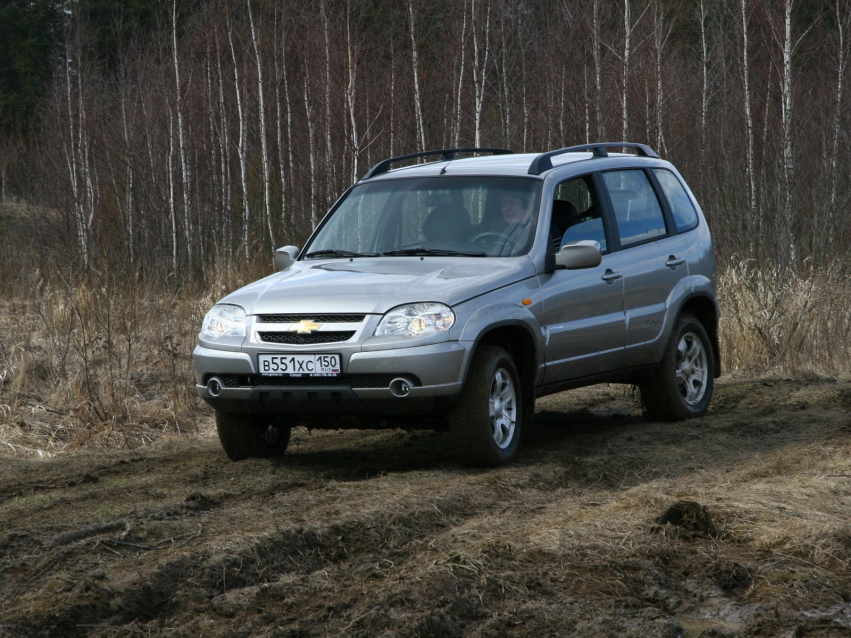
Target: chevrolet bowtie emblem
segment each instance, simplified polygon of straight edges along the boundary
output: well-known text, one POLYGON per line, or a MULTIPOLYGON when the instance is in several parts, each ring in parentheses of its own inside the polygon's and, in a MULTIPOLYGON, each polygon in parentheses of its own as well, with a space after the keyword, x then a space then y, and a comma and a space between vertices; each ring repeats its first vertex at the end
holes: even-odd
POLYGON ((308 334, 319 329, 322 324, 316 323, 311 320, 306 319, 301 321, 297 323, 292 324, 289 329, 290 332, 296 332, 300 334, 308 334))

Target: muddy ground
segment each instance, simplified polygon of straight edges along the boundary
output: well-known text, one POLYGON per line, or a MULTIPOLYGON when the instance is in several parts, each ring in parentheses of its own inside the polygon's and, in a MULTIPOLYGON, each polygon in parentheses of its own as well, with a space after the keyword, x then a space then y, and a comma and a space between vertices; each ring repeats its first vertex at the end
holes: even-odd
POLYGON ((618 385, 565 393, 539 401, 536 425, 515 465, 490 471, 464 469, 453 462, 444 433, 387 431, 296 432, 286 456, 278 460, 228 462, 211 430, 199 436, 173 437, 134 451, 66 452, 49 461, 0 457, 0 636, 688 636, 850 636, 851 625, 851 382, 828 379, 724 379, 719 383, 709 416, 678 425, 647 420, 629 389, 618 385))

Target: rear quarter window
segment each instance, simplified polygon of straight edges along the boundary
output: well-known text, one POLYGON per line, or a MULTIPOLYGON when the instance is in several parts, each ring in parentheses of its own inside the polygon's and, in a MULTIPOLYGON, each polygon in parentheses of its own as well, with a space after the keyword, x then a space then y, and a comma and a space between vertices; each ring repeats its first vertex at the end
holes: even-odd
POLYGON ((678 179, 671 171, 664 169, 652 169, 669 203, 677 232, 682 232, 690 230, 696 227, 698 223, 697 213, 686 191, 678 179))

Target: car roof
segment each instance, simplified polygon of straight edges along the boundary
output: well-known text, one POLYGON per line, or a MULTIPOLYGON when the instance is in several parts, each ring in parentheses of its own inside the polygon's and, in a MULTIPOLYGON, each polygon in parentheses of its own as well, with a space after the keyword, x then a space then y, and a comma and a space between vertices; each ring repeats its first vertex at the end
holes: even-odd
MULTIPOLYGON (((393 169, 369 179, 369 183, 391 179, 445 175, 464 176, 469 175, 519 177, 544 180, 548 172, 538 175, 529 175, 530 166, 539 153, 519 153, 494 155, 428 162, 393 169)), ((553 169, 588 161, 595 158, 594 152, 568 152, 551 158, 553 169)), ((609 159, 618 159, 622 158, 647 160, 630 153, 609 153, 609 159)), ((602 158, 596 158, 598 162, 602 158)))
MULTIPOLYGON (((540 153, 516 153, 503 155, 489 155, 482 157, 468 157, 446 161, 427 162, 393 169, 369 179, 368 182, 405 177, 423 177, 437 175, 493 175, 507 177, 527 177, 535 179, 543 179, 545 175, 529 175, 529 166, 540 153)), ((577 153, 567 153, 552 158, 553 168, 590 160, 595 156, 590 152, 579 152, 577 153)), ((636 157, 629 153, 610 153, 609 157, 636 157)))

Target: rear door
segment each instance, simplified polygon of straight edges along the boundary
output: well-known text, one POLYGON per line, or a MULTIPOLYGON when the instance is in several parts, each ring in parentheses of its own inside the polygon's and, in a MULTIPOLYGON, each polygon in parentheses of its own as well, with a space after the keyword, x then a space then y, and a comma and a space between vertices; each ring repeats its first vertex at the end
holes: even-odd
POLYGON ((685 259, 686 246, 683 236, 676 234, 670 214, 660 201, 655 178, 645 170, 640 168, 605 172, 601 174, 614 216, 620 248, 621 265, 624 277, 625 346, 623 368, 653 363, 668 311, 668 301, 670 294, 679 281, 688 274, 685 259))

